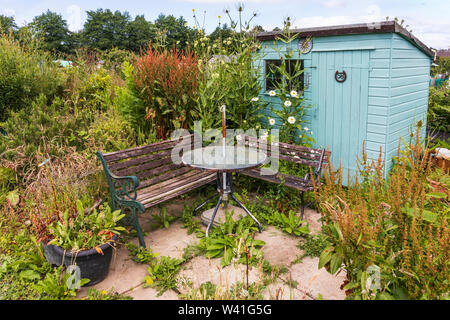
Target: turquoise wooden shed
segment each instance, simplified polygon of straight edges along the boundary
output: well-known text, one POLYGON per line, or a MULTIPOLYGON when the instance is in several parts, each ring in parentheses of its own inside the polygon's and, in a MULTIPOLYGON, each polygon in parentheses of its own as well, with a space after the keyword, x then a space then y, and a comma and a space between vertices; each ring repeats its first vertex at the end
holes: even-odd
POLYGON ((356 157, 361 155, 364 141, 369 159, 377 159, 381 148, 385 163, 386 174, 392 165, 392 157, 396 155, 400 136, 406 139, 418 120, 426 121, 429 87, 430 66, 435 53, 404 28, 394 21, 385 21, 380 23, 358 24, 291 30, 297 37, 288 48, 283 42, 274 40, 282 32, 263 32, 256 36, 261 42, 257 64, 260 69, 260 77, 262 84, 261 96, 272 105, 277 103, 268 93, 271 88, 271 79, 268 66, 281 58, 276 48, 281 46, 281 50, 294 50, 293 60, 301 60, 304 70, 301 89, 305 98, 306 110, 306 119, 315 139, 315 147, 328 147, 332 153, 331 162, 337 167, 341 161, 345 173, 350 171, 350 177, 343 178, 347 184, 347 178, 354 178, 357 171, 356 157))

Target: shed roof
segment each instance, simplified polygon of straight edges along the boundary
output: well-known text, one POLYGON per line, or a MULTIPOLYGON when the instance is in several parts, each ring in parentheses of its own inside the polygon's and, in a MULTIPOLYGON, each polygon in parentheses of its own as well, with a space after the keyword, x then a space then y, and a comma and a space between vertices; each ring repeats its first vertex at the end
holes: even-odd
MULTIPOLYGON (((382 33, 396 33, 408 40, 425 53, 432 58, 434 58, 434 52, 407 30, 395 21, 385 21, 381 22, 365 23, 334 26, 319 27, 295 29, 291 30, 293 34, 297 34, 301 37, 312 37, 333 36, 342 35, 359 34, 382 33)), ((273 40, 283 32, 281 31, 273 31, 269 32, 264 32, 257 34, 256 38, 262 41, 273 40)))

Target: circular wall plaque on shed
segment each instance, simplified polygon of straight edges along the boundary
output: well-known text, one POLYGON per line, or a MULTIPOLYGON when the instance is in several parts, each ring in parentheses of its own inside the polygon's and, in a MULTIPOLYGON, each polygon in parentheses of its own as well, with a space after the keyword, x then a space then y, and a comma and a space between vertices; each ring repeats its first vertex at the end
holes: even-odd
POLYGON ((298 41, 298 49, 301 54, 305 54, 310 52, 312 48, 313 44, 313 42, 311 38, 300 38, 298 41))

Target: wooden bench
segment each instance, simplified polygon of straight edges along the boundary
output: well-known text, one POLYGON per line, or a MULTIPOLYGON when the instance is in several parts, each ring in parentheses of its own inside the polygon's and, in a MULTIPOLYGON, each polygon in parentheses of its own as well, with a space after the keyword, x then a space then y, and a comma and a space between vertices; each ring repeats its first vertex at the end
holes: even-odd
POLYGON ((176 145, 193 147, 193 134, 173 140, 167 140, 144 146, 103 154, 97 151, 97 155, 101 162, 106 176, 112 201, 112 206, 114 210, 121 208, 131 209, 134 227, 138 233, 140 245, 146 247, 138 220, 137 213, 183 194, 216 180, 216 174, 202 171, 173 163, 171 156, 172 150, 176 145))
MULTIPOLYGON (((244 142, 245 145, 252 147, 258 147, 259 143, 267 144, 267 152, 268 158, 278 157, 278 159, 314 168, 313 175, 317 186, 320 182, 321 170, 327 165, 330 152, 324 149, 309 148, 307 147, 279 142, 273 145, 254 137, 246 136, 244 142), (278 151, 276 151, 276 147, 278 147, 278 151)), ((303 178, 291 175, 280 173, 276 173, 268 175, 262 174, 261 167, 253 169, 242 171, 241 174, 273 183, 286 185, 284 186, 301 191, 301 217, 303 220, 305 206, 304 197, 304 192, 312 191, 314 187, 312 183, 310 173, 307 173, 303 178)))

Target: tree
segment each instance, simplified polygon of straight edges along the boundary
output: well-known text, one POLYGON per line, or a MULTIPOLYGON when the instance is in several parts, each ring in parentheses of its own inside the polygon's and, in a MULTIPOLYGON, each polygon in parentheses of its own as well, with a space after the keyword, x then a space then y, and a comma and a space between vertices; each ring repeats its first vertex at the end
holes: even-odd
POLYGON ((260 25, 257 25, 253 27, 251 31, 251 33, 255 33, 256 34, 261 32, 265 32, 264 28, 260 25))
POLYGON ((142 47, 145 49, 148 45, 150 40, 155 39, 155 28, 153 24, 145 19, 144 15, 137 15, 134 20, 129 23, 128 28, 128 49, 138 53, 142 47))
POLYGON ((184 50, 187 46, 186 42, 191 43, 194 38, 195 31, 193 29, 189 28, 186 21, 182 16, 177 19, 172 15, 168 15, 160 14, 154 23, 156 31, 156 38, 163 46, 168 47, 172 47, 176 44, 176 47, 184 50))
POLYGON ((214 41, 221 38, 223 40, 227 39, 232 37, 234 31, 233 31, 226 23, 221 26, 223 27, 218 26, 210 35, 209 33, 209 39, 210 37, 211 41, 214 41))
POLYGON ((8 16, 4 15, 0 15, 0 34, 5 33, 9 33, 12 29, 12 31, 14 34, 17 30, 17 25, 16 25, 13 17, 8 16))
POLYGON ((47 9, 47 12, 35 17, 30 25, 31 30, 37 37, 41 39, 40 47, 47 50, 68 53, 73 49, 70 39, 71 35, 66 20, 63 19, 62 16, 47 9))
POLYGON ((120 11, 111 12, 109 9, 104 10, 102 9, 98 9, 95 11, 87 11, 87 19, 84 25, 84 29, 81 36, 83 45, 84 45, 90 48, 96 48, 102 50, 110 49, 114 47, 121 49, 128 49, 129 39, 128 38, 129 25, 131 18, 128 12, 121 13, 120 11))

